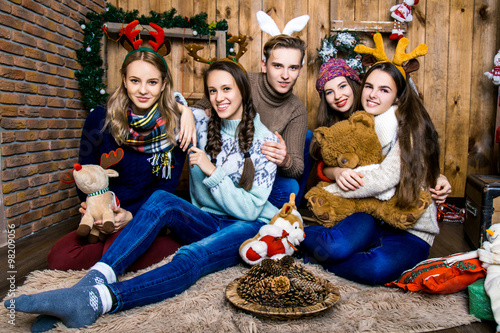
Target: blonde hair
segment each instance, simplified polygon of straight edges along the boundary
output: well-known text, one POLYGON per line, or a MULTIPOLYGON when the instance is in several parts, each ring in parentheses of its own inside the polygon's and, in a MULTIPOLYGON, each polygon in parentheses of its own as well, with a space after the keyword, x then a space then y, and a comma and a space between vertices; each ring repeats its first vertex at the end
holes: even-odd
MULTIPOLYGON (((162 74, 162 85, 165 81, 165 88, 161 93, 158 102, 158 108, 161 116, 165 121, 165 132, 169 141, 174 143, 178 129, 180 111, 177 103, 173 95, 172 77, 168 68, 163 60, 157 53, 145 51, 130 53, 126 58, 120 70, 122 77, 126 77, 128 65, 137 60, 142 60, 151 64, 157 68, 162 74)), ((131 102, 128 96, 127 91, 122 80, 119 87, 110 97, 107 102, 107 111, 106 120, 104 128, 109 127, 111 133, 118 145, 122 145, 125 141, 128 135, 129 129, 129 123, 126 112, 131 102)))

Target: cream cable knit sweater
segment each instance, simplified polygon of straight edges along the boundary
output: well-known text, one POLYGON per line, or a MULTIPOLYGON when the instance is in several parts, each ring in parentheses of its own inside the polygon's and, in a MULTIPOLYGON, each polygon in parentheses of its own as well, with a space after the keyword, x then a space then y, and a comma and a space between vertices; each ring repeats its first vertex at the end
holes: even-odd
MULTIPOLYGON (((338 187, 336 183, 329 185, 328 191, 344 198, 357 198, 376 197, 386 191, 397 186, 400 181, 400 169, 401 165, 399 141, 397 139, 397 121, 395 113, 397 107, 393 106, 389 110, 382 114, 375 117, 375 129, 382 145, 382 151, 388 154, 382 163, 376 165, 370 170, 363 171, 363 181, 365 185, 353 191, 344 191, 338 187)), ((406 230, 411 233, 432 245, 435 237, 439 232, 437 220, 437 212, 436 203, 430 205, 426 211, 413 227, 413 228, 406 230)))

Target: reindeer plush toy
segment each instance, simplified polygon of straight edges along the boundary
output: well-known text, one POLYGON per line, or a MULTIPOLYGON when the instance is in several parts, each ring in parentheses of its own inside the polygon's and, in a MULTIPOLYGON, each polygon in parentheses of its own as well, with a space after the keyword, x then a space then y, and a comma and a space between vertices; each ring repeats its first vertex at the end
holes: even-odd
POLYGON ((119 207, 119 203, 113 192, 109 191, 109 177, 118 177, 118 172, 107 168, 119 162, 123 156, 123 149, 120 148, 116 150, 101 156, 100 165, 95 165, 91 164, 85 165, 75 164, 72 173, 68 173, 59 180, 68 183, 75 182, 78 188, 87 195, 86 201, 87 207, 86 211, 82 218, 76 233, 82 237, 88 236, 89 243, 94 243, 104 239, 105 235, 100 233, 98 229, 94 227, 94 221, 103 220, 103 233, 112 233, 114 230, 114 213, 110 206, 119 207))
POLYGON ((295 205, 295 193, 290 194, 290 201, 284 205, 280 211, 271 219, 270 223, 261 227, 258 234, 254 237, 246 241, 240 246, 239 253, 243 260, 250 265, 254 265, 259 263, 266 258, 275 259, 280 259, 287 255, 292 255, 298 246, 305 238, 303 223, 302 218, 295 205))

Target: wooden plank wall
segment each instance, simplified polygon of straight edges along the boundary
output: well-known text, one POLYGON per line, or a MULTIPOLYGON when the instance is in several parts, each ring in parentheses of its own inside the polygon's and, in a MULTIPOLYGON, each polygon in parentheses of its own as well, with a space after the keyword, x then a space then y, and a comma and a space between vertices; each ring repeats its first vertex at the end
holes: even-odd
MULTIPOLYGON (((421 0, 414 7, 414 20, 408 24, 409 51, 421 43, 427 43, 430 52, 421 61, 421 69, 412 76, 440 135, 441 153, 440 168, 453 185, 452 197, 464 197, 467 174, 487 174, 498 173, 493 160, 497 89, 482 73, 493 69, 493 57, 500 48, 500 25, 497 21, 500 14, 500 3, 496 0, 421 0)), ((319 98, 314 86, 320 65, 316 51, 325 35, 330 34, 331 20, 391 21, 389 8, 403 0, 332 0, 328 1, 302 0, 263 0, 259 1, 243 0, 110 0, 110 4, 127 10, 138 9, 141 14, 149 15, 149 11, 163 12, 175 7, 180 15, 190 17, 203 11, 208 14, 208 22, 224 19, 228 21, 230 33, 248 35, 248 52, 239 61, 250 71, 260 71, 261 49, 269 37, 259 29, 255 15, 258 10, 263 10, 273 17, 281 30, 291 18, 308 13, 312 17, 306 28, 298 35, 308 43, 305 66, 294 90, 307 107, 309 114, 309 128, 314 129, 319 98)), ((202 92, 202 74, 206 65, 196 63, 187 56, 182 40, 173 42, 172 53, 166 59, 173 73, 175 90, 182 91, 187 98, 192 92, 202 92)), ((122 64, 114 60, 107 71, 109 90, 114 89, 119 81, 118 67, 122 64)), ((107 49, 108 59, 122 59, 125 52, 109 41, 107 49)), ((396 43, 386 40, 386 53, 392 54, 396 43)), ((215 54, 214 45, 207 43, 204 52, 215 54)), ((365 44, 372 46, 371 37, 368 33, 365 37, 365 44)))

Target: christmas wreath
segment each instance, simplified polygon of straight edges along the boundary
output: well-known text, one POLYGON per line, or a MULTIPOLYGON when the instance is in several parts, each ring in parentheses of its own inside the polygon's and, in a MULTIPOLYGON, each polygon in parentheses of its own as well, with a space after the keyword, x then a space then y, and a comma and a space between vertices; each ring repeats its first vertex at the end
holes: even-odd
MULTIPOLYGON (((208 16, 204 11, 190 18, 176 15, 177 9, 173 8, 168 11, 161 13, 150 11, 150 16, 139 15, 138 10, 126 11, 107 3, 106 11, 100 13, 88 12, 86 15, 86 21, 82 20, 79 23, 84 35, 82 48, 76 51, 78 61, 83 69, 75 71, 75 75, 78 81, 82 95, 81 99, 83 104, 90 110, 105 103, 107 99, 106 86, 103 81, 104 69, 102 68, 103 62, 101 55, 101 39, 106 31, 105 22, 127 23, 137 20, 142 24, 146 25, 152 22, 157 24, 163 28, 189 28, 194 31, 193 36, 215 35, 215 30, 226 31, 226 38, 228 39, 232 36, 227 33, 228 25, 226 20, 217 21, 210 24, 206 22, 208 16)), ((234 55, 233 47, 234 43, 226 42, 226 55, 234 55)))
POLYGON ((332 35, 327 35, 321 42, 322 48, 317 50, 321 61, 323 64, 332 58, 343 58, 349 66, 360 73, 364 73, 364 68, 361 61, 363 56, 354 51, 355 45, 361 44, 361 40, 357 34, 345 31, 332 35))

